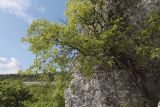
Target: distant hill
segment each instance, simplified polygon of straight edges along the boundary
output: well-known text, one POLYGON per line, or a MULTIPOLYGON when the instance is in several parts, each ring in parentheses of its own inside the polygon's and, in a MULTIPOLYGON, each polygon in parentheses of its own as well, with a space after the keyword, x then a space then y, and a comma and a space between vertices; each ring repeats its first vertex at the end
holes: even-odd
POLYGON ((43 75, 43 74, 30 75, 26 75, 12 74, 5 74, 7 75, 2 74, 4 75, 0 74, 0 81, 8 79, 20 80, 25 81, 30 81, 28 82, 33 81, 45 81, 47 77, 50 81, 53 81, 54 79, 54 74, 43 75))

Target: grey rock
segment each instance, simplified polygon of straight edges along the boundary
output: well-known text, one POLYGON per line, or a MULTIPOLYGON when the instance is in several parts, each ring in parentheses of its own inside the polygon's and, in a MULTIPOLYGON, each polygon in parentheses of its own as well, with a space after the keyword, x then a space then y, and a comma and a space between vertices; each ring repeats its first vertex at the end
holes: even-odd
POLYGON ((134 88, 129 87, 130 81, 127 81, 129 77, 127 77, 123 74, 126 72, 118 71, 113 71, 111 72, 106 72, 96 73, 94 77, 92 79, 88 80, 82 77, 79 72, 77 72, 73 74, 73 78, 72 80, 69 88, 65 90, 65 94, 66 102, 65 100, 66 107, 119 107, 124 106, 128 104, 132 104, 133 105, 128 107, 142 107, 138 105, 144 105, 143 102, 143 100, 140 100, 141 99, 143 99, 141 93, 137 94, 138 91, 139 93, 139 90, 134 88), (138 102, 137 100, 138 98, 139 100, 138 102), (128 88, 127 86, 128 84, 128 88))
MULTIPOLYGON (((91 79, 87 79, 82 76, 78 71, 73 74, 73 77, 69 86, 70 87, 65 90, 65 106, 68 107, 148 107, 150 106, 145 103, 144 104, 144 99, 141 93, 141 91, 134 86, 129 76, 127 75, 126 71, 118 71, 114 70, 116 71, 98 71, 94 73, 92 78, 91 79)), ((149 11, 157 9, 160 9, 160 0, 136 0, 138 1, 132 8, 128 8, 125 12, 127 13, 125 15, 129 16, 129 21, 134 24, 138 26, 137 22, 142 19, 147 15, 149 11)), ((156 89, 149 88, 154 84, 151 82, 147 82, 146 85, 149 89, 150 93, 156 89)), ((106 4, 107 2, 109 6, 112 4, 112 0, 106 0, 106 4)), ((160 102, 158 106, 159 107, 160 107, 160 102)), ((160 91, 158 88, 157 91, 160 91)))
POLYGON ((159 100, 158 107, 160 107, 160 102, 159 100))

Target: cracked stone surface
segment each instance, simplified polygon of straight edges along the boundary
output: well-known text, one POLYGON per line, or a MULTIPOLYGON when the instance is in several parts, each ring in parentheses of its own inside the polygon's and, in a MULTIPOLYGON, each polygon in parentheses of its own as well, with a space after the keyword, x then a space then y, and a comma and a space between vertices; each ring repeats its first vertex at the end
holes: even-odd
MULTIPOLYGON (((65 106, 68 107, 141 107, 145 105, 145 107, 149 107, 150 106, 144 104, 142 95, 141 94, 140 90, 136 89, 134 86, 130 86, 131 80, 130 82, 130 78, 126 75, 125 71, 113 71, 111 72, 107 72, 95 73, 91 79, 89 80, 83 78, 79 72, 74 72, 73 77, 69 86, 70 87, 65 90, 65 106)), ((139 20, 143 19, 147 14, 150 10, 160 9, 160 0, 141 0, 135 5, 134 9, 130 10, 126 10, 126 14, 128 14, 132 13, 129 18, 131 23, 135 23, 139 20)), ((159 102, 158 107, 160 107, 160 103, 159 102)), ((113 0, 109 0, 107 1, 111 1, 113 0)))

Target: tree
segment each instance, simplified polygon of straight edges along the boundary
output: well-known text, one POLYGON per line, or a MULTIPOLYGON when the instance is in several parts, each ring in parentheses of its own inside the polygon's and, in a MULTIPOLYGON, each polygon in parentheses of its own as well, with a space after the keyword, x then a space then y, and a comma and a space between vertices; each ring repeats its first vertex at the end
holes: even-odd
POLYGON ((67 20, 67 24, 57 24, 51 23, 45 20, 39 20, 33 21, 31 25, 28 30, 28 36, 22 39, 29 43, 29 50, 33 52, 36 56, 32 69, 32 70, 44 72, 59 69, 65 72, 70 71, 73 66, 78 69, 86 76, 90 76, 95 69, 108 71, 109 70, 126 70, 131 78, 133 82, 142 92, 144 97, 148 99, 151 106, 156 106, 159 99, 158 98, 159 95, 157 85, 159 84, 158 79, 160 75, 159 69, 159 65, 160 59, 159 60, 160 48, 159 42, 160 36, 160 14, 159 10, 152 12, 141 20, 137 20, 138 26, 131 22, 130 16, 132 12, 127 15, 125 13, 129 10, 133 11, 133 7, 136 6, 139 0, 113 0, 112 5, 104 0, 68 0, 67 5, 66 12, 67 20), (155 89, 153 92, 149 92, 146 86, 148 80, 153 82, 155 89))
POLYGON ((0 81, 0 106, 3 107, 22 107, 24 106, 24 102, 27 101, 31 101, 32 99, 32 95, 27 87, 23 85, 23 84, 19 82, 14 80, 15 81, 11 81, 8 80, 4 81, 0 81))

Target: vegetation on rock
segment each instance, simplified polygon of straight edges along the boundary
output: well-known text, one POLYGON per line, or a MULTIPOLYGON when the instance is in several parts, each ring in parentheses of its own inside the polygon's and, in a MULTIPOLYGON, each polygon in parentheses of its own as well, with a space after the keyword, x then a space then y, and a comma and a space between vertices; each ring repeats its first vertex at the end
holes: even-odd
MULTIPOLYGON (((106 0, 68 0, 67 5, 66 12, 67 20, 66 24, 61 24, 51 23, 45 20, 37 20, 33 21, 29 28, 27 37, 23 38, 22 40, 29 43, 29 50, 33 52, 36 56, 33 64, 30 68, 30 70, 38 72, 61 72, 64 74, 68 74, 65 72, 72 72, 73 68, 77 69, 86 76, 90 76, 94 70, 103 70, 107 72, 109 70, 123 70, 128 71, 128 74, 132 80, 133 84, 137 87, 142 91, 143 95, 149 102, 151 106, 157 105, 159 94, 155 91, 151 93, 147 90, 146 83, 147 81, 151 81, 155 84, 158 84, 157 81, 160 75, 159 68, 160 43, 159 45, 160 37, 160 10, 153 11, 142 20, 137 20, 136 25, 133 23, 131 23, 130 14, 126 15, 126 9, 133 9, 134 4, 137 1, 131 0, 123 0, 113 1, 113 5, 109 9, 106 0)), ((62 88, 63 89, 65 85, 63 83, 67 83, 66 80, 61 78, 57 80, 59 85, 61 80, 62 84, 62 87, 58 85, 57 88, 62 88)), ((60 92, 60 94, 52 95, 59 99, 59 95, 62 96, 63 92, 60 92)))

